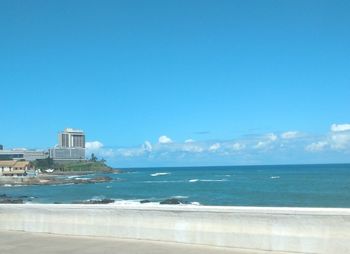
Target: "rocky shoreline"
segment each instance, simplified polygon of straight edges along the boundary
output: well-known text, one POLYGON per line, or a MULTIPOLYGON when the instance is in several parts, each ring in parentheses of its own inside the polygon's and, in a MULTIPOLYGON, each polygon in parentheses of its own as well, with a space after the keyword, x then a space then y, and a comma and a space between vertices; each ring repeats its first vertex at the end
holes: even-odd
MULTIPOLYGON (((0 194, 0 204, 23 204, 28 202, 32 202, 33 200, 37 198, 38 197, 20 196, 10 196, 7 194, 0 194)), ((113 199, 108 198, 105 198, 101 199, 96 199, 77 201, 72 202, 72 204, 110 204, 115 202, 115 200, 113 199)), ((160 205, 170 205, 191 204, 187 202, 180 199, 172 198, 171 199, 167 199, 159 202, 160 205)), ((144 204, 151 203, 151 201, 147 200, 142 200, 141 199, 140 204, 144 204)), ((54 204, 62 204, 59 202, 54 202, 54 204)))
POLYGON ((51 176, 45 175, 41 175, 43 176, 27 177, 0 177, 0 186, 17 185, 48 185, 71 184, 85 184, 98 183, 109 182, 113 180, 111 177, 105 176, 99 176, 88 178, 80 178, 78 177, 74 178, 51 176))
POLYGON ((31 201, 36 197, 22 196, 9 196, 5 194, 0 194, 0 204, 22 204, 26 202, 27 201, 31 201))

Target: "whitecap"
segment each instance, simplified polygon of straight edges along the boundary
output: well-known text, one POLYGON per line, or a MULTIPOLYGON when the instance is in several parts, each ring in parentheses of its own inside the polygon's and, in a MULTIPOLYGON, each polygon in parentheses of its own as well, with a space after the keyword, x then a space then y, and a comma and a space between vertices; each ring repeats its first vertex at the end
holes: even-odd
POLYGON ((190 197, 186 196, 176 195, 178 196, 173 196, 170 198, 182 199, 186 199, 190 197))
POLYGON ((152 177, 158 176, 162 176, 172 174, 168 172, 159 172, 157 173, 150 174, 150 176, 154 176, 152 177))
POLYGON ((79 175, 71 175, 73 176, 69 176, 66 178, 70 179, 79 177, 79 175))
POLYGON ((160 203, 158 202, 151 202, 141 203, 142 200, 126 200, 116 199, 112 204, 120 206, 126 206, 130 205, 137 206, 149 206, 160 205, 160 203))
POLYGON ((279 179, 281 177, 279 176, 272 176, 269 178, 274 179, 279 179))
POLYGON ((189 182, 223 182, 228 181, 227 179, 190 179, 189 182))
POLYGON ((104 195, 100 195, 98 196, 94 196, 89 200, 102 200, 106 198, 104 195))
POLYGON ((224 182, 229 180, 226 179, 203 179, 198 181, 205 182, 224 182))

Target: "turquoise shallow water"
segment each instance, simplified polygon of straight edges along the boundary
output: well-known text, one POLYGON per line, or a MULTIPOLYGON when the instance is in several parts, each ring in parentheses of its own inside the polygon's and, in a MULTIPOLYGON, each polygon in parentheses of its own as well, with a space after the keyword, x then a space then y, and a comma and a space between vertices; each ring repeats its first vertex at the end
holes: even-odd
POLYGON ((44 186, 22 186, 0 187, 0 194, 6 194, 12 196, 20 196, 24 195, 33 197, 32 203, 70 203, 83 200, 109 198, 115 199, 117 203, 131 203, 135 204, 144 199, 156 202, 173 197, 179 198, 190 203, 205 205, 266 206, 305 207, 350 207, 350 164, 323 165, 261 166, 195 167, 167 168, 143 168, 127 169, 127 173, 119 174, 109 174, 114 180, 109 183, 70 185, 44 186))

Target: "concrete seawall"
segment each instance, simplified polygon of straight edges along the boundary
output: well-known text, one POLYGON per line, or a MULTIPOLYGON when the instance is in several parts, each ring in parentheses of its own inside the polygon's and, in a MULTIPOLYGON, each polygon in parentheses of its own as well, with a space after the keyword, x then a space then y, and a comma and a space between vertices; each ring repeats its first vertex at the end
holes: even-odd
POLYGON ((57 205, 35 204, 17 205, 16 204, 0 205, 0 230, 16 230, 69 235, 113 237, 162 241, 221 246, 244 249, 279 251, 298 253, 350 253, 350 209, 298 208, 267 208, 249 207, 165 206, 127 206, 105 205, 57 205))

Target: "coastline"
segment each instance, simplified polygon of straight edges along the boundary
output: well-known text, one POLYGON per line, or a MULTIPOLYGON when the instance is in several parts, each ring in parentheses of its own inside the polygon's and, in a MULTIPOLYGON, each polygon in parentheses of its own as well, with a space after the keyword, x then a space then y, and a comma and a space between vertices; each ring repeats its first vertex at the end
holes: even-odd
MULTIPOLYGON (((90 178, 78 178, 80 177, 72 178, 62 177, 58 175, 39 175, 41 176, 25 177, 0 177, 0 186, 10 185, 17 186, 21 185, 19 186, 28 185, 26 186, 35 185, 50 185, 77 184, 100 183, 104 182, 108 182, 112 180, 110 177, 104 176, 98 176, 90 178)), ((77 174, 77 175, 82 176, 82 175, 77 174)), ((64 176, 68 176, 70 175, 66 175, 64 176)))
POLYGON ((1 204, 0 209, 0 230, 10 230, 67 235, 102 237, 113 237, 121 239, 137 239, 205 245, 256 250, 293 252, 302 253, 350 253, 350 209, 344 208, 306 208, 272 207, 197 206, 185 205, 166 205, 158 206, 150 205, 144 206, 107 204, 103 205, 77 204, 26 204, 22 205, 10 204, 1 204))

